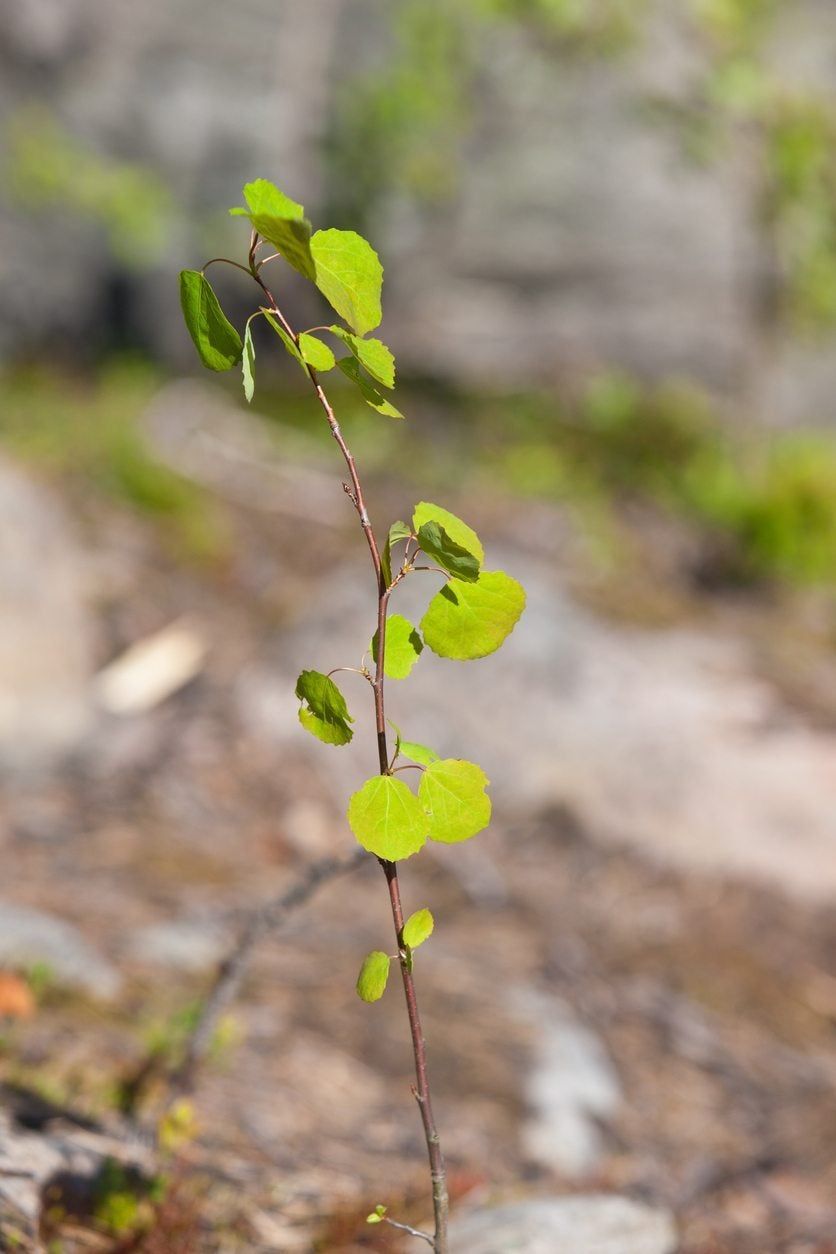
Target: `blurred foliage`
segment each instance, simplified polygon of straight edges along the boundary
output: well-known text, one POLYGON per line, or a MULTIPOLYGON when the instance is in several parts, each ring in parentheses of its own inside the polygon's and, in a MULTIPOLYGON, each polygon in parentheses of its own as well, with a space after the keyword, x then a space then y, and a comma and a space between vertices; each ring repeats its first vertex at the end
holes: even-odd
POLYGON ((460 178, 461 148, 474 113, 479 64, 485 59, 484 36, 507 27, 531 30, 559 46, 595 54, 606 54, 628 45, 647 0, 464 0, 454 5, 441 0, 404 0, 390 9, 388 45, 378 64, 348 77, 336 95, 330 134, 326 141, 326 164, 332 203, 327 211, 336 222, 357 227, 366 221, 373 206, 387 193, 403 193, 423 203, 440 203, 453 194, 460 178))
POLYGON ((11 200, 34 212, 57 211, 97 222, 104 228, 114 257, 131 268, 159 258, 170 230, 172 205, 168 190, 159 175, 140 165, 100 155, 63 127, 46 108, 35 106, 19 109, 8 123, 5 136, 7 149, 2 178, 11 200))
MULTIPOLYGON (((562 406, 546 394, 497 398, 479 405, 479 420, 489 468, 498 484, 521 494, 564 501, 601 535, 602 516, 622 502, 642 501, 699 529, 707 543, 718 540, 718 576, 728 581, 779 580, 793 584, 836 585, 836 438, 825 432, 797 431, 765 440, 762 432, 730 433, 704 396, 692 386, 674 382, 647 390, 625 375, 610 372, 593 379, 575 404, 562 406), (508 412, 515 414, 513 427, 507 423, 508 412)), ((617 536, 620 524, 613 518, 611 532, 617 536)))
POLYGON ((66 475, 148 515, 165 525, 165 534, 177 553, 194 559, 215 560, 225 555, 228 539, 222 513, 210 496, 156 459, 142 434, 139 418, 161 381, 153 369, 141 363, 121 360, 105 368, 97 379, 84 381, 38 369, 16 369, 1 376, 4 402, 0 416, 0 438, 10 451, 55 473, 66 475))
MULTIPOLYGON (((404 411, 414 420, 405 427, 383 422, 347 389, 337 389, 334 398, 356 454, 374 472, 432 490, 482 487, 561 503, 569 512, 603 568, 632 548, 628 506, 635 502, 654 508, 662 525, 673 518, 695 530, 716 558, 718 579, 741 582, 775 580, 793 584, 836 585, 836 438, 826 432, 800 431, 765 437, 761 430, 731 428, 700 390, 679 380, 649 388, 619 371, 595 376, 574 399, 534 391, 474 396, 416 387, 404 389, 404 411)), ((142 438, 139 417, 159 380, 151 369, 122 362, 103 371, 97 384, 23 371, 8 373, 3 380, 6 403, 0 418, 0 436, 12 452, 161 521, 182 555, 214 558, 227 552, 228 535, 212 498, 156 461, 142 438)), ((259 410, 275 427, 278 457, 302 461, 331 455, 328 426, 312 416, 309 398, 282 387, 263 387, 256 397, 259 410)), ((157 1027, 149 1047, 168 1058, 177 1055, 200 1007, 194 1005, 157 1027)), ((235 1028, 228 1024, 215 1044, 219 1058, 234 1044, 235 1028)))
POLYGON ((765 248, 770 254, 778 285, 777 313, 797 330, 831 329, 836 323, 836 96, 817 86, 788 88, 775 66, 775 20, 783 14, 778 0, 693 0, 699 31, 709 47, 702 96, 696 103, 691 122, 709 130, 715 143, 736 138, 755 146, 760 180, 758 214, 765 248))

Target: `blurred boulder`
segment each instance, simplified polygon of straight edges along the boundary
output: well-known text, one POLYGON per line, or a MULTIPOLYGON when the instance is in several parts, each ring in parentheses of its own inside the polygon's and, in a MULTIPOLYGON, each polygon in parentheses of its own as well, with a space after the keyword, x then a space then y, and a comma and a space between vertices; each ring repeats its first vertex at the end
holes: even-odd
POLYGON ((70 522, 56 497, 6 459, 0 459, 0 720, 0 767, 38 768, 76 745, 88 727, 90 716, 88 689, 92 664, 92 625, 83 596, 84 573, 82 555, 70 522))
POLYGON ((536 1199, 499 1206, 456 1216, 451 1225, 451 1243, 460 1254, 554 1254, 562 1250, 576 1254, 673 1254, 677 1246, 677 1234, 669 1213, 618 1196, 592 1195, 536 1199))
MULTIPOLYGON (((758 232, 762 213, 759 162, 737 130, 702 161, 689 152, 685 122, 705 96, 706 44, 680 5, 651 5, 634 46, 610 55, 569 48, 531 19, 485 21, 463 13, 478 29, 461 67, 464 106, 451 105, 450 130, 465 129, 446 200, 434 201, 380 180, 366 222, 387 267, 387 334, 406 366, 479 385, 555 381, 616 364, 651 378, 687 373, 727 394, 745 396, 761 416, 829 416, 836 368, 826 345, 764 327, 764 293, 775 278, 772 251, 758 232)), ((28 138, 44 159, 21 178, 16 144, 10 145, 8 186, 0 197, 0 356, 58 334, 79 352, 137 344, 170 360, 192 362, 191 346, 182 330, 173 274, 207 255, 241 246, 240 228, 223 215, 249 177, 269 175, 312 210, 340 201, 340 178, 331 166, 335 120, 351 114, 352 85, 368 84, 397 60, 392 8, 375 0, 315 0, 284 6, 241 0, 232 11, 219 0, 187 0, 175 8, 158 0, 136 7, 91 0, 34 0, 26 5, 0 0, 0 112, 16 127, 44 108, 86 168, 89 154, 113 199, 91 197, 88 205, 54 194, 63 144, 28 138), (115 231, 115 218, 135 201, 117 186, 138 172, 161 193, 148 201, 148 220, 115 231), (44 250, 40 241, 60 226, 62 247, 44 250), (159 213, 155 239, 147 245, 152 211, 159 213)), ((805 0, 777 25, 773 68, 790 90, 809 82, 828 93, 836 27, 832 4, 805 0)), ((232 313, 242 314, 247 295, 239 277, 218 276, 232 313)), ((291 274, 286 283, 305 313, 316 311, 291 274)))
POLYGON ((530 1017, 537 1033, 533 1056, 525 1073, 524 1088, 529 1114, 522 1128, 523 1146, 532 1160, 566 1178, 579 1178, 591 1172, 600 1160, 603 1148, 600 1123, 616 1115, 621 1099, 621 1088, 615 1068, 602 1041, 587 1027, 576 1019, 567 1005, 532 994, 515 999, 520 1009, 530 1017))

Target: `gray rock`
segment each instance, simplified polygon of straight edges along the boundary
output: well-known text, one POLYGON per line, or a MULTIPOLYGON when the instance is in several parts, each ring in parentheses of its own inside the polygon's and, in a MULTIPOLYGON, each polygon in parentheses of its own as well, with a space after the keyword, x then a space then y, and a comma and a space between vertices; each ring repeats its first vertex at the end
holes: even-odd
POLYGON ((78 744, 90 724, 88 685, 92 671, 92 627, 83 592, 84 577, 83 558, 68 518, 54 496, 6 459, 0 459, 0 671, 0 766, 39 767, 78 744))
MULTIPOLYGON (((799 337, 766 349, 759 298, 772 263, 753 226, 759 201, 758 173, 745 139, 730 142, 708 163, 690 159, 678 125, 646 106, 661 100, 674 116, 700 95, 705 67, 703 47, 678 4, 664 0, 651 8, 635 47, 621 56, 568 55, 534 23, 496 22, 472 50, 479 77, 467 103, 473 123, 458 166, 460 185, 441 211, 389 191, 373 206, 371 232, 387 260, 387 334, 405 363, 474 380, 550 380, 616 363, 654 378, 689 371, 714 387, 744 395, 757 383, 754 414, 831 415, 835 366, 829 343, 806 349, 799 337)), ((341 114, 350 80, 378 70, 398 41, 391 26, 393 7, 378 0, 313 0, 293 6, 238 0, 233 21, 224 0, 147 0, 141 7, 96 0, 0 0, 4 55, 0 112, 14 121, 36 98, 86 151, 143 164, 171 195, 161 246, 142 271, 136 249, 110 252, 104 222, 68 213, 64 204, 36 212, 5 195, 0 202, 0 355, 51 337, 102 333, 116 276, 125 318, 164 355, 191 361, 170 286, 171 269, 202 257, 209 233, 219 253, 240 245, 240 230, 222 219, 246 178, 271 174, 313 211, 331 195, 324 158, 330 117, 341 114), (49 282, 30 283, 42 238, 60 226, 63 247, 49 254, 49 282)), ((832 92, 836 20, 829 0, 807 0, 782 14, 772 41, 777 81, 832 92)))
POLYGON ((524 1092, 530 1113, 522 1128, 523 1147, 532 1160, 568 1178, 578 1178, 590 1172, 599 1161, 603 1148, 599 1122, 615 1116, 621 1099, 621 1088, 617 1074, 604 1045, 593 1032, 574 1017, 568 1006, 538 997, 529 1001, 528 1009, 541 1034, 524 1081, 524 1092))
POLYGON ((59 983, 80 989, 97 998, 110 999, 118 993, 121 983, 120 974, 82 935, 76 927, 43 911, 0 900, 0 965, 29 966, 38 963, 44 963, 59 983))
POLYGON ((673 1254, 678 1243, 673 1218, 667 1213, 618 1196, 591 1195, 530 1200, 478 1211, 455 1218, 450 1231, 451 1246, 459 1254, 673 1254))
POLYGON ((199 973, 211 969, 221 959, 226 947, 226 939, 223 930, 213 923, 185 920, 177 920, 169 922, 157 923, 137 930, 128 938, 128 949, 132 957, 142 962, 184 972, 199 973))

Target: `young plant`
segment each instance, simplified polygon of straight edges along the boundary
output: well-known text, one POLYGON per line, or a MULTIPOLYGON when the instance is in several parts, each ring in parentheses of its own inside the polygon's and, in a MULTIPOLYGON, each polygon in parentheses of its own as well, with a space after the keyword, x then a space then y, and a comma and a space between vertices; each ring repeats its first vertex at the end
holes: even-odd
MULTIPOLYGON (((376 608, 369 663, 358 669, 372 690, 378 772, 350 797, 347 819, 358 844, 377 858, 386 879, 398 952, 373 951, 362 961, 356 992, 370 1003, 383 996, 392 960, 397 962, 403 982, 416 1071, 414 1093, 421 1116, 430 1164, 435 1227, 433 1236, 420 1233, 439 1254, 447 1252, 448 1199, 445 1167, 432 1107, 425 1046, 415 987, 414 953, 433 933, 433 915, 425 907, 403 918, 398 863, 418 853, 428 839, 451 844, 469 839, 488 825, 491 809, 486 776, 476 764, 457 758, 441 759, 431 748, 405 739, 394 726, 394 750, 389 747, 385 701, 385 679, 404 680, 426 646, 442 658, 471 660, 496 651, 517 623, 526 603, 523 588, 505 572, 483 569, 484 549, 477 535, 466 523, 442 507, 424 501, 416 505, 409 522, 394 521, 380 543, 367 508, 357 467, 320 378, 336 368, 356 387, 365 402, 387 419, 403 418, 388 396, 395 384, 395 361, 386 345, 369 334, 381 324, 382 265, 368 242, 353 231, 328 229, 313 233, 301 207, 263 178, 244 187, 245 207, 230 211, 250 221, 251 233, 246 263, 216 257, 200 271, 185 270, 180 275, 181 301, 186 324, 204 366, 222 372, 241 364, 245 396, 251 400, 256 382, 252 321, 262 317, 311 385, 347 467, 348 479, 342 486, 359 518, 373 567, 376 608), (296 331, 263 276, 265 265, 280 259, 314 284, 342 321, 296 331), (226 318, 204 272, 215 263, 231 264, 251 277, 260 289, 259 306, 246 321, 242 337, 226 318), (389 614, 390 598, 402 582, 416 572, 432 572, 444 578, 417 627, 400 614, 389 614), (420 773, 417 792, 402 777, 406 770, 420 773)), ((296 681, 301 726, 327 745, 340 747, 352 741, 354 718, 333 675, 306 668, 296 681)))

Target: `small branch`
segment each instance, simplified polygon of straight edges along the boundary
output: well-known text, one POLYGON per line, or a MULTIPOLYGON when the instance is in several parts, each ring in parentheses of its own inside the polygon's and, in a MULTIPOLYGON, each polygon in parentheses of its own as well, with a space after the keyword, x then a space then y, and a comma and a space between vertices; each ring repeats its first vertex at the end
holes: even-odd
POLYGON ((288 891, 259 909, 251 916, 236 943, 221 964, 209 994, 203 1004, 200 1015, 187 1041, 183 1058, 168 1080, 172 1097, 183 1096, 192 1090, 198 1066, 205 1057, 221 1015, 237 994, 257 944, 270 932, 280 926, 291 912, 306 903, 322 885, 357 868, 367 857, 362 849, 343 859, 329 858, 313 863, 288 891))
POLYGON ((425 1241, 435 1248, 435 1241, 432 1235, 431 1235, 404 1223, 396 1221, 384 1216, 381 1220, 393 1227, 425 1241))
MULTIPOLYGON (((278 897, 253 911, 249 916, 240 934, 219 966, 215 978, 203 1003, 197 1020, 187 1037, 182 1058, 169 1072, 167 1080, 169 1103, 190 1093, 194 1086, 198 1069, 205 1058, 222 1014, 235 998, 248 968, 255 948, 266 935, 280 927, 294 910, 307 903, 319 888, 339 876, 355 870, 367 859, 366 851, 359 849, 344 859, 327 858, 311 864, 291 887, 278 897)), ((148 1055, 130 1079, 123 1085, 121 1106, 124 1114, 132 1114, 137 1108, 151 1083, 162 1071, 165 1064, 157 1053, 148 1055)))

